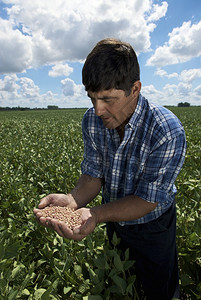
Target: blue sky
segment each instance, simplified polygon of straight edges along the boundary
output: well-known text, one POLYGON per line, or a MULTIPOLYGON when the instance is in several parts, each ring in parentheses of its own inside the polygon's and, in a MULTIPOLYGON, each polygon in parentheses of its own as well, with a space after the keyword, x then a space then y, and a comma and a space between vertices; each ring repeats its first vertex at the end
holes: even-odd
POLYGON ((149 0, 96 0, 92 1, 86 0, 42 0, 1 0, 0 5, 0 107, 47 107, 47 105, 56 105, 60 107, 90 107, 91 103, 87 97, 81 82, 81 72, 84 60, 95 44, 100 40, 107 37, 116 37, 131 44, 137 52, 141 70, 142 94, 151 101, 163 105, 176 105, 180 102, 188 102, 192 105, 201 105, 201 0, 169 0, 165 1, 149 0))

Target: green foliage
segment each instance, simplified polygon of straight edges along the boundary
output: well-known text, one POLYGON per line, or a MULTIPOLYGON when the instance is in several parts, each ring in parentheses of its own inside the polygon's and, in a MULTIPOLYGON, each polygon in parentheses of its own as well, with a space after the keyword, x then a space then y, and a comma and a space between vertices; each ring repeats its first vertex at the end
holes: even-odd
POLYGON ((200 216, 201 210, 200 200, 201 194, 201 121, 200 117, 201 113, 201 107, 195 107, 185 108, 179 107, 181 108, 170 108, 180 119, 185 129, 187 141, 187 151, 184 166, 177 179, 176 185, 178 190, 177 199, 177 242, 179 255, 180 273, 182 290, 185 297, 184 299, 201 299, 201 220, 200 216))
MULTIPOLYGON (((25 299, 81 299, 85 300, 118 299, 138 299, 135 287, 135 276, 130 276, 129 269, 133 267, 134 262, 129 260, 128 252, 123 256, 117 249, 118 240, 115 235, 113 239, 114 249, 108 244, 104 225, 98 226, 90 236, 79 242, 65 240, 46 228, 38 226, 32 212, 42 196, 50 193, 69 192, 80 174, 80 164, 82 160, 83 150, 81 127, 81 122, 84 110, 76 109, 72 110, 20 111, 0 112, 0 132, 1 136, 0 151, 0 215, 1 219, 0 228, 0 300, 25 299)), ((176 107, 171 109, 180 119, 185 127, 188 144, 188 148, 184 167, 177 180, 178 193, 177 198, 178 217, 177 238, 183 299, 200 299, 201 291, 201 270, 200 241, 201 237, 200 204, 200 157, 201 142, 200 108, 192 108, 176 107)), ((94 202, 100 203, 101 199, 99 195, 94 202)))

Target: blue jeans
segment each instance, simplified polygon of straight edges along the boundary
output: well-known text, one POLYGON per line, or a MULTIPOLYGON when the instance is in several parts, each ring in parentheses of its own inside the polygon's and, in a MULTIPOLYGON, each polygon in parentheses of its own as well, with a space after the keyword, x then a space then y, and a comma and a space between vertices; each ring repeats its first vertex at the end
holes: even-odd
POLYGON ((129 247, 130 259, 135 260, 136 273, 138 281, 141 283, 147 300, 169 300, 174 297, 179 299, 179 285, 178 264, 176 244, 176 208, 174 203, 164 214, 157 219, 144 224, 130 225, 121 226, 117 223, 107 223, 107 232, 109 240, 111 241, 114 231, 120 239, 119 249, 124 251, 129 247))

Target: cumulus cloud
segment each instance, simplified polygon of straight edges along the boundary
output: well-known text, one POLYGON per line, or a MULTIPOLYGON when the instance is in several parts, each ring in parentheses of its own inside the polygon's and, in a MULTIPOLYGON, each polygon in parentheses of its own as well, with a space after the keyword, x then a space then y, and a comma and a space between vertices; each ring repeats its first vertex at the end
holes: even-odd
POLYGON ((161 67, 167 65, 175 64, 190 61, 193 57, 197 57, 201 55, 200 39, 201 33, 201 21, 196 24, 192 24, 190 20, 189 22, 184 22, 181 27, 174 28, 172 32, 169 35, 169 41, 162 46, 158 47, 153 55, 148 59, 147 64, 149 66, 154 66, 161 67))
POLYGON ((1 44, 0 51, 0 73, 3 74, 11 73, 22 72, 27 69, 30 65, 32 61, 32 41, 30 37, 23 35, 20 31, 16 29, 14 31, 10 21, 4 20, 0 18, 0 46, 1 44))
POLYGON ((195 69, 183 70, 180 75, 180 80, 184 81, 185 82, 191 82, 198 78, 201 78, 201 68, 199 69, 195 69))
POLYGON ((74 81, 69 78, 67 78, 61 81, 63 93, 66 96, 73 96, 75 92, 76 86, 74 82, 74 81))
POLYGON ((175 72, 173 73, 168 74, 164 69, 159 68, 155 71, 154 75, 157 75, 161 77, 167 77, 168 79, 172 78, 176 78, 180 81, 183 81, 185 83, 191 83, 195 80, 199 78, 201 78, 201 69, 190 69, 184 70, 179 74, 175 72))
MULTIPOLYGON (((163 2, 159 5, 153 5, 151 0, 141 0, 129 1, 119 0, 118 3, 110 0, 91 1, 89 10, 89 2, 80 0, 69 1, 57 0, 59 1, 47 0, 41 1, 25 0, 14 0, 10 1, 2 0, 12 6, 7 8, 8 20, 4 20, 0 19, 0 41, 1 45, 0 56, 0 73, 22 72, 28 68, 41 66, 47 64, 55 64, 62 61, 83 61, 91 48, 101 39, 109 36, 113 36, 129 42, 133 45, 137 53, 149 51, 150 47, 150 34, 156 26, 154 22, 164 16, 167 10, 167 2, 163 2)), ((56 71, 52 70, 52 74, 56 74, 56 71)))
POLYGON ((54 77, 64 76, 68 76, 73 72, 73 68, 71 67, 67 64, 65 64, 59 63, 52 67, 52 68, 48 73, 49 76, 54 77))
POLYGON ((190 102, 191 105, 199 105, 200 103, 201 88, 201 84, 195 88, 193 88, 191 84, 187 83, 183 83, 181 81, 178 85, 174 84, 167 84, 161 89, 163 90, 159 90, 152 85, 142 87, 142 93, 146 98, 155 103, 162 105, 172 105, 176 106, 179 102, 190 102))
POLYGON ((0 91, 12 93, 16 93, 17 91, 20 87, 16 82, 18 79, 16 75, 14 73, 13 75, 9 75, 5 76, 4 80, 0 80, 0 91))
POLYGON ((165 70, 158 68, 154 74, 159 76, 162 77, 166 77, 170 79, 171 78, 177 78, 178 77, 178 73, 175 72, 173 73, 168 74, 165 70))
POLYGON ((8 75, 3 78, 5 79, 0 79, 0 107, 6 107, 4 106, 15 107, 19 106, 22 107, 28 107, 32 108, 39 107, 46 107, 53 104, 62 107, 89 107, 91 104, 82 85, 78 85, 72 80, 68 78, 61 81, 63 93, 63 96, 55 94, 51 91, 47 91, 46 93, 41 93, 39 87, 35 84, 33 80, 27 77, 21 77, 21 78, 16 75, 8 75), (4 104, 6 100, 6 105, 4 104))
POLYGON ((29 78, 25 77, 21 78, 20 77, 19 81, 21 85, 21 95, 26 98, 31 98, 35 99, 35 98, 39 97, 39 92, 40 90, 38 86, 36 85, 35 84, 33 80, 29 78))
POLYGON ((68 78, 61 80, 63 95, 69 97, 73 97, 71 96, 79 97, 87 95, 84 89, 83 85, 76 84, 72 79, 68 78))
POLYGON ((152 13, 148 18, 147 20, 150 22, 152 21, 156 21, 165 16, 168 8, 168 3, 166 2, 161 2, 163 3, 159 6, 158 4, 154 4, 152 9, 152 13))

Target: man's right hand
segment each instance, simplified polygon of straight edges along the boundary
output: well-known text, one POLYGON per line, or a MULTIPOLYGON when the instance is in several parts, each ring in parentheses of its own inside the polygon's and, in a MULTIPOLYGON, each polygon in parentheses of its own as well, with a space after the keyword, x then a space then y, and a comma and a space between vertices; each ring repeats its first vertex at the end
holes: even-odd
POLYGON ((46 227, 50 227, 48 222, 47 222, 46 218, 42 217, 41 210, 47 206, 65 206, 73 209, 77 209, 77 205, 72 195, 70 194, 50 194, 45 197, 41 199, 39 205, 37 206, 39 207, 34 209, 34 213, 39 224, 44 226, 46 227))

